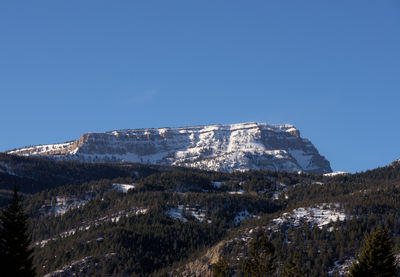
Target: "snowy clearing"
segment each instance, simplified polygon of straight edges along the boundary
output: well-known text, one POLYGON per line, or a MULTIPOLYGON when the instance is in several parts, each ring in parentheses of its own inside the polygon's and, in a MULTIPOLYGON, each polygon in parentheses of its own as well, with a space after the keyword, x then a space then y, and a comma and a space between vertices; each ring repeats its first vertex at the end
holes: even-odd
POLYGON ((46 202, 48 203, 43 204, 39 211, 43 214, 47 214, 62 215, 66 213, 68 211, 75 208, 79 208, 86 204, 91 198, 89 197, 84 198, 86 199, 79 199, 75 197, 57 196, 53 200, 46 202))
MULTIPOLYGON (((287 187, 284 183, 278 182, 276 184, 276 188, 272 196, 272 199, 277 200, 279 199, 279 196, 280 192, 284 192, 287 191, 287 187)), ((288 199, 288 197, 285 193, 285 199, 288 199)))
POLYGON ((138 185, 134 183, 130 184, 123 184, 113 183, 112 186, 113 189, 119 191, 124 192, 122 193, 126 193, 129 191, 127 190, 133 189, 138 185))
POLYGON ((244 192, 244 190, 239 190, 237 191, 233 191, 227 192, 230 194, 243 194, 244 192))
POLYGON ((333 276, 335 273, 339 275, 340 276, 348 276, 349 272, 349 270, 354 261, 356 261, 357 260, 353 257, 347 259, 342 263, 340 263, 337 261, 334 262, 334 266, 328 273, 329 276, 333 276))
POLYGON ((78 231, 82 231, 89 230, 93 226, 97 226, 103 223, 111 221, 115 223, 119 221, 121 217, 126 216, 124 217, 135 216, 142 214, 146 214, 148 212, 148 208, 142 208, 136 207, 128 210, 124 210, 105 216, 89 221, 83 222, 79 227, 68 230, 61 233, 54 237, 40 241, 34 243, 42 248, 51 240, 56 240, 61 238, 65 238, 74 235, 78 231))
POLYGON ((282 216, 273 220, 272 221, 273 225, 278 226, 285 224, 290 224, 293 226, 298 227, 301 223, 306 222, 317 226, 321 228, 331 222, 342 221, 346 220, 347 216, 342 210, 339 210, 339 204, 323 204, 318 206, 314 207, 303 208, 303 207, 295 209, 291 212, 282 214, 282 216))
POLYGON ((349 173, 342 171, 337 171, 335 172, 323 174, 324 176, 331 177, 343 175, 348 175, 349 173))
MULTIPOLYGON (((183 208, 183 205, 179 205, 178 208, 171 208, 166 211, 166 214, 172 218, 181 220, 181 221, 185 222, 189 221, 185 217, 186 214, 195 217, 198 221, 203 222, 205 219, 206 213, 205 215, 205 211, 206 210, 187 207, 183 208)), ((211 223, 211 220, 207 220, 208 223, 211 223)))
POLYGON ((260 218, 260 216, 257 216, 253 214, 251 214, 246 210, 240 212, 235 216, 234 221, 235 225, 237 225, 242 221, 249 218, 260 218))
POLYGON ((219 188, 227 182, 224 181, 221 182, 217 181, 212 181, 211 183, 214 187, 219 188))

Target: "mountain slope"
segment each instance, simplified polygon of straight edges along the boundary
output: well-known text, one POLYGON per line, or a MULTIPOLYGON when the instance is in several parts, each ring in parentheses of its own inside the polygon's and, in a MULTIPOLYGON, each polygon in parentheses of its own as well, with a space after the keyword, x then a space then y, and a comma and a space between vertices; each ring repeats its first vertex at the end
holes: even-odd
MULTIPOLYGON (((32 236, 36 249, 35 260, 39 276, 48 273, 52 276, 90 275, 113 276, 211 276, 212 263, 223 257, 226 261, 233 276, 242 276, 242 265, 249 255, 249 243, 256 238, 267 235, 275 247, 278 267, 282 270, 286 262, 299 253, 301 267, 308 272, 307 276, 333 276, 358 254, 365 234, 380 224, 390 227, 396 247, 395 254, 400 252, 399 192, 400 165, 392 165, 362 173, 332 176, 265 171, 251 171, 230 173, 210 172, 190 169, 172 168, 149 175, 135 174, 131 176, 112 180, 104 179, 82 184, 60 186, 26 197, 26 209, 32 216, 32 236), (121 190, 120 187, 131 187, 129 191, 121 190)), ((96 169, 97 164, 88 164, 88 170, 96 169)), ((125 168, 127 164, 113 166, 125 168)), ((61 164, 83 164, 62 162, 61 164)), ((61 163, 47 160, 48 163, 61 163)))
POLYGON ((66 160, 88 162, 133 162, 190 167, 208 170, 230 172, 238 170, 263 169, 282 171, 302 171, 316 173, 326 173, 331 172, 330 164, 318 151, 309 140, 300 137, 300 133, 293 125, 271 125, 263 123, 244 123, 240 124, 233 124, 172 128, 119 130, 103 133, 90 133, 82 135, 78 140, 65 143, 30 147, 9 151, 9 154, 28 156, 45 156, 60 160, 66 160))

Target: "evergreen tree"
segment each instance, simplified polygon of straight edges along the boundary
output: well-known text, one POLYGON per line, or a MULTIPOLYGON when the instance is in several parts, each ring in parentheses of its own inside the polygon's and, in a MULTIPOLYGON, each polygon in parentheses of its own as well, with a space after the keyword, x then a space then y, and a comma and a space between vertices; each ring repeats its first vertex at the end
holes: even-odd
POLYGON ((0 263, 2 276, 13 276, 18 277, 35 276, 35 271, 33 267, 33 249, 29 247, 30 245, 31 239, 28 233, 28 217, 24 212, 21 201, 16 188, 14 188, 14 193, 12 198, 9 202, 8 207, 3 210, 0 216, 0 263))
POLYGON ((361 250, 361 253, 358 258, 358 261, 354 262, 350 270, 350 276, 355 277, 361 276, 366 277, 370 276, 389 277, 397 276, 397 274, 395 258, 392 252, 392 240, 390 235, 388 231, 384 230, 379 226, 376 231, 372 233, 366 238, 361 250))
POLYGON ((229 269, 227 261, 223 258, 221 258, 216 262, 218 263, 213 264, 212 267, 213 276, 216 277, 228 277, 229 275, 229 269))
POLYGON ((262 236, 261 238, 253 240, 251 244, 250 251, 249 249, 250 258, 246 260, 244 264, 243 269, 245 276, 250 276, 263 277, 272 275, 276 269, 276 256, 274 255, 275 249, 271 242, 269 242, 267 236, 262 236))
POLYGON ((288 259, 285 263, 282 270, 281 275, 283 277, 303 277, 308 276, 307 271, 302 268, 300 255, 297 253, 295 253, 293 259, 288 259))

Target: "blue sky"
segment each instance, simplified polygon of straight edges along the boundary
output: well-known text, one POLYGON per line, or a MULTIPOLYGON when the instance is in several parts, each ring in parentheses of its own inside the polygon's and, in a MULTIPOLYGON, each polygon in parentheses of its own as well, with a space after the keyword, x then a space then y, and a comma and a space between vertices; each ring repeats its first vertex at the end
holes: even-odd
POLYGON ((302 136, 310 139, 324 156, 330 161, 333 169, 354 172, 385 165, 400 157, 399 139, 400 67, 400 2, 396 0, 388 1, 265 1, 191 1, 185 0, 151 1, 53 1, 1 1, 0 6, 0 151, 30 145, 62 142, 78 138, 83 132, 96 132, 127 128, 179 126, 256 121, 275 124, 290 123, 300 129, 302 136))

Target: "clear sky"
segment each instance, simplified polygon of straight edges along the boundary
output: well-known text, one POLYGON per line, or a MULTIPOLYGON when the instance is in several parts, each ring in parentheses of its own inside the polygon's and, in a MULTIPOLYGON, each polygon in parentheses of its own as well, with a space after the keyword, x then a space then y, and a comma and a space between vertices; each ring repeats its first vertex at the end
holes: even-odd
POLYGON ((201 0, 59 1, 0 1, 0 151, 30 145, 62 142, 78 138, 82 133, 106 131, 125 128, 166 127, 255 121, 275 124, 290 123, 300 129, 302 136, 308 138, 331 163, 333 170, 360 171, 385 165, 400 157, 399 139, 400 71, 400 1, 337 0, 272 1, 264 0, 239 1, 201 0))

